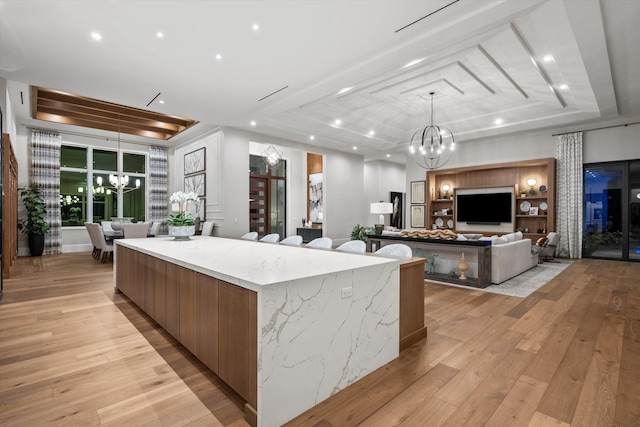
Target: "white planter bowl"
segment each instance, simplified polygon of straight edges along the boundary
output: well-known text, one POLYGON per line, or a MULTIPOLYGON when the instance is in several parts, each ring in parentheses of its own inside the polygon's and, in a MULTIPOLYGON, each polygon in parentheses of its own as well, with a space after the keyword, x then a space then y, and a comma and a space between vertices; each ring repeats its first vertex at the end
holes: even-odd
POLYGON ((169 236, 174 237, 174 240, 190 240, 190 236, 195 235, 195 225, 187 226, 174 226, 168 225, 169 232, 169 236))

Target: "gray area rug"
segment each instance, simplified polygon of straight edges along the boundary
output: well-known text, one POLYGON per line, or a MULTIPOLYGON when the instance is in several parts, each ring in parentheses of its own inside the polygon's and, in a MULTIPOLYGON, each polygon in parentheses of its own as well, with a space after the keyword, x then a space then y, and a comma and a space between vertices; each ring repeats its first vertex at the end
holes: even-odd
POLYGON ((488 292, 524 298, 528 296, 543 286, 554 278, 570 265, 573 261, 563 260, 556 260, 556 262, 546 262, 538 265, 498 285, 491 285, 483 289, 479 288, 463 286, 444 282, 436 281, 437 283, 469 289, 476 290, 480 290, 488 292))

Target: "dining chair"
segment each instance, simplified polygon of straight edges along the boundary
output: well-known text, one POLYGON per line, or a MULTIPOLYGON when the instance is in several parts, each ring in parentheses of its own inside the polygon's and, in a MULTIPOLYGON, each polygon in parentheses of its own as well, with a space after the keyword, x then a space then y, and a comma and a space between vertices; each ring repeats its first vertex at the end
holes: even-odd
POLYGON ((258 237, 258 233, 256 232, 249 232, 240 237, 242 238, 240 239, 256 241, 258 237))
POLYGON ((152 222, 149 228, 148 235, 148 236, 152 236, 154 237, 157 235, 160 224, 160 222, 155 221, 153 222, 152 222))
POLYGON ((212 221, 205 221, 202 228, 202 232, 201 235, 204 236, 212 236, 213 234, 214 222, 212 221))
POLYGON ((382 247, 375 252, 375 254, 386 256, 392 256, 397 257, 410 258, 413 256, 412 249, 408 245, 402 244, 391 244, 382 247))
POLYGON ((124 239, 133 238, 146 238, 148 234, 150 224, 146 222, 139 222, 134 224, 132 223, 126 223, 123 225, 124 229, 124 239))
POLYGON ((327 249, 331 249, 332 245, 332 239, 328 237, 321 237, 319 238, 314 239, 305 245, 308 247, 313 248, 327 249))
POLYGON ((272 243, 278 243, 280 239, 280 237, 278 233, 271 233, 273 234, 268 234, 259 239, 259 241, 263 242, 272 243))
POLYGON ((112 232, 110 231, 114 231, 114 229, 112 227, 112 221, 103 221, 101 222, 102 230, 112 232))
POLYGON ((92 256, 92 257, 97 259, 100 257, 100 253, 101 251, 98 247, 97 239, 93 230, 94 230, 92 226, 95 223, 92 223, 86 222, 85 225, 93 247, 92 256))
POLYGON ((298 235, 295 235, 287 237, 280 242, 280 244, 285 245, 295 246, 299 246, 302 244, 303 240, 302 236, 298 235))
POLYGON ((366 251, 366 242, 359 240, 352 240, 344 243, 337 247, 336 250, 346 252, 363 253, 366 251))
POLYGON ((103 231, 100 225, 95 223, 88 223, 86 228, 90 229, 96 239, 96 244, 100 252, 102 259, 102 263, 105 263, 107 256, 111 256, 111 259, 113 259, 113 244, 108 244, 104 236, 103 231))

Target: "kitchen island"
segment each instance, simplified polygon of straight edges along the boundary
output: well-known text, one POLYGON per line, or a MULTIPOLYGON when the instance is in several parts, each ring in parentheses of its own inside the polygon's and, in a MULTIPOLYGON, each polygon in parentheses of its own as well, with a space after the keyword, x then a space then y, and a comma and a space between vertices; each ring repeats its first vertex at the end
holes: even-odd
POLYGON ((115 244, 116 288, 126 295, 246 400, 245 412, 249 421, 260 426, 280 425, 396 358, 399 352, 400 306, 400 262, 394 259, 324 250, 204 236, 197 236, 188 241, 176 241, 168 237, 117 240, 115 244))

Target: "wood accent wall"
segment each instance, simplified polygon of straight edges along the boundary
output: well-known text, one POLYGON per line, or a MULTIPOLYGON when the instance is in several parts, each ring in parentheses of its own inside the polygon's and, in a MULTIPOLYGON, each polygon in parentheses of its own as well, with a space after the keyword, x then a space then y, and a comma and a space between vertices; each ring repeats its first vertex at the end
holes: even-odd
POLYGON ((137 251, 117 245, 116 250, 116 287, 175 338, 210 369, 247 401, 253 410, 257 409, 257 293, 137 251))
POLYGON ((4 189, 3 218, 3 239, 2 243, 3 259, 3 279, 10 278, 10 270, 17 256, 18 250, 18 231, 17 227, 18 205, 18 164, 8 134, 2 134, 3 154, 3 179, 4 189))
MULTIPOLYGON (((526 237, 530 238, 535 242, 536 238, 541 237, 551 231, 555 231, 555 212, 556 162, 553 157, 533 160, 438 170, 427 172, 427 219, 426 223, 428 227, 433 223, 432 216, 433 211, 442 207, 444 194, 441 189, 444 184, 450 184, 449 194, 453 193, 454 189, 479 188, 509 186, 516 186, 516 202, 514 208, 515 223, 517 228, 526 227, 531 228, 526 237), (546 201, 548 206, 547 215, 530 216, 518 214, 518 207, 522 200, 530 200, 533 207, 542 201, 546 201), (526 183, 529 178, 534 178, 538 181, 535 186, 536 195, 527 195, 527 198, 521 199, 519 194, 521 190, 530 190, 530 186, 526 183), (545 233, 536 233, 537 223, 545 221, 545 233), (539 191, 540 185, 544 185, 548 188, 544 194, 539 191)), ((452 207, 455 215, 455 206, 452 207)))

